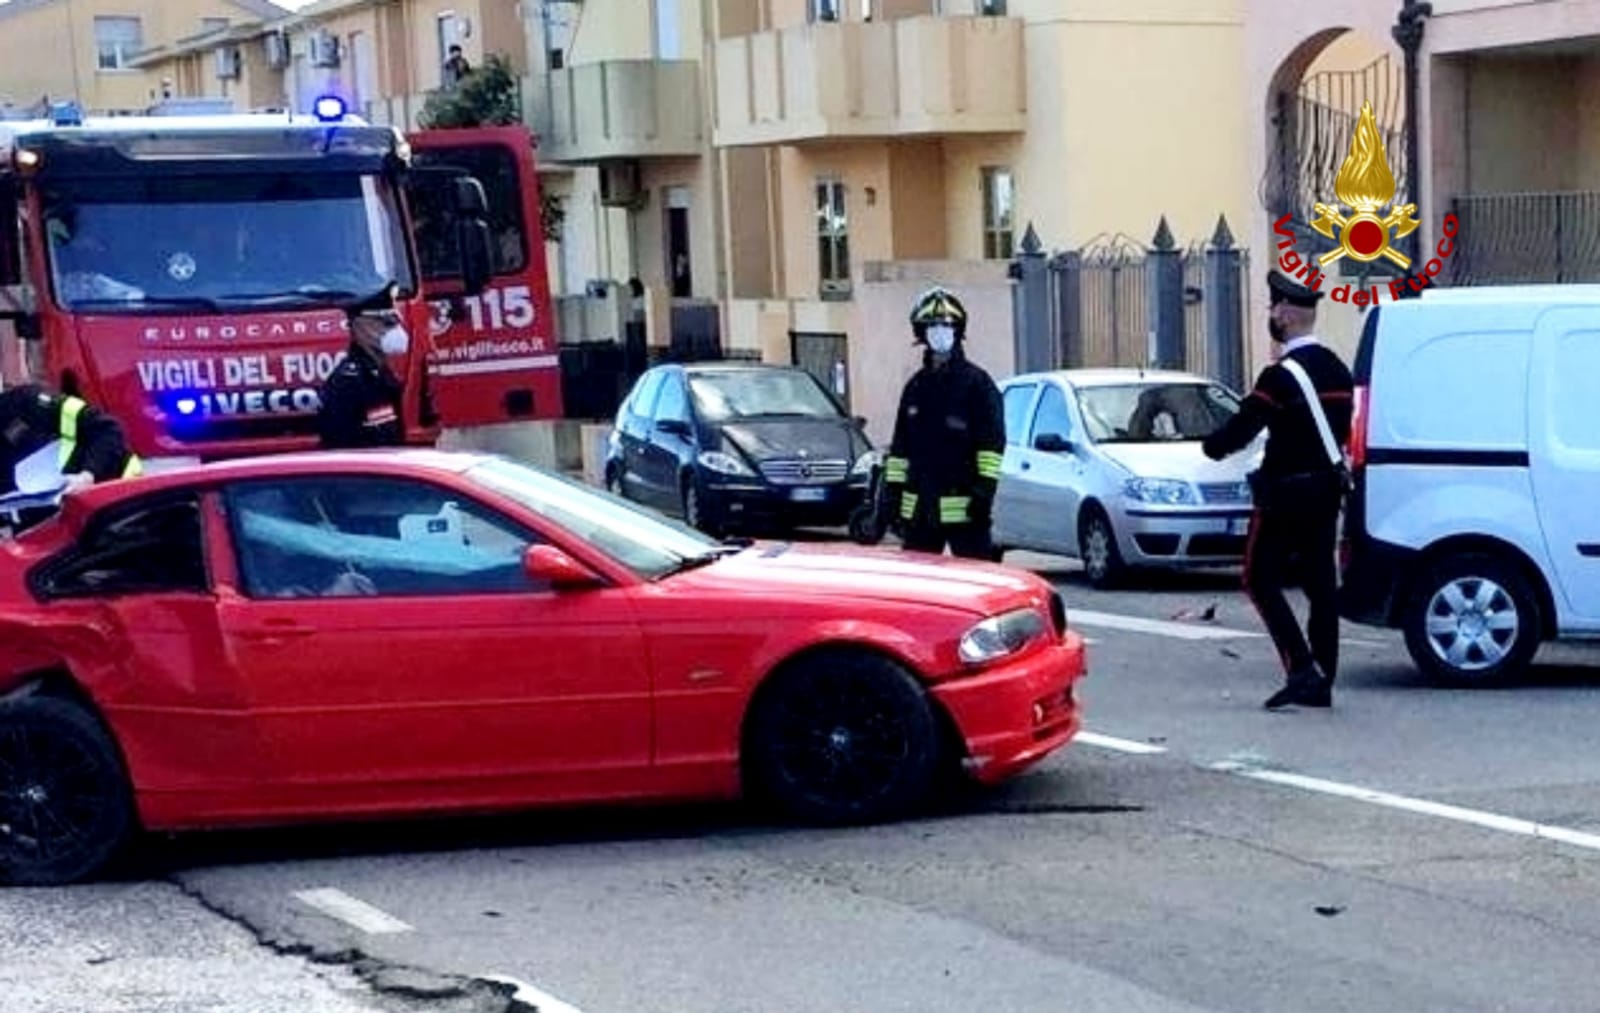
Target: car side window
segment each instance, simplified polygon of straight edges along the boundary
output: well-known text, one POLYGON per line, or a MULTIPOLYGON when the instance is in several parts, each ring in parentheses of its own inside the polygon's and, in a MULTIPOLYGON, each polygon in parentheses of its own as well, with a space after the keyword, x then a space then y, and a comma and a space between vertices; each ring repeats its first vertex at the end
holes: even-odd
POLYGON ((1019 447, 1024 442, 1028 409, 1031 405, 1037 388, 1035 384, 1019 384, 1007 388, 1003 395, 1004 420, 1007 444, 1019 447))
POLYGON ((629 400, 623 426, 625 432, 632 437, 643 438, 649 435, 657 394, 665 374, 661 372, 649 372, 640 380, 633 395, 629 400))
POLYGON ((1054 435, 1070 440, 1074 431, 1070 412, 1065 395, 1059 387, 1053 384, 1047 384, 1044 389, 1036 414, 1032 432, 1035 442, 1042 435, 1054 435))
POLYGON ((654 418, 661 420, 689 421, 687 398, 682 380, 676 375, 665 377, 661 387, 654 418))
POLYGON ((45 600, 187 592, 205 594, 210 590, 199 495, 187 493, 112 508, 91 520, 76 544, 37 570, 31 579, 35 590, 45 600))
POLYGON ((545 591, 527 576, 522 565, 526 548, 539 540, 533 532, 490 509, 445 488, 414 480, 380 477, 330 476, 281 481, 239 483, 227 491, 228 512, 244 593, 254 599, 503 594, 545 591))

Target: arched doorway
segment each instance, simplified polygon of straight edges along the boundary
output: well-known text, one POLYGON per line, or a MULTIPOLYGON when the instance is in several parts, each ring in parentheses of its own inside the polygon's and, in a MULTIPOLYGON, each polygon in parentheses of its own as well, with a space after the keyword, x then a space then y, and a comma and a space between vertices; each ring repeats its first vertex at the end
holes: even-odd
MULTIPOLYGON (((1398 194, 1408 194, 1404 57, 1390 34, 1398 6, 1397 0, 1331 0, 1318 11, 1327 20, 1308 24, 1305 8, 1262 0, 1250 0, 1251 116, 1257 125, 1252 202, 1257 211, 1249 245, 1261 251, 1257 276, 1251 279, 1251 346, 1256 369, 1268 361, 1273 351, 1265 329, 1266 301, 1263 273, 1279 262, 1281 236, 1273 226, 1287 214, 1286 228, 1292 231, 1295 250, 1302 256, 1316 256, 1337 248, 1338 242, 1311 229, 1316 203, 1336 203, 1336 178, 1348 155, 1364 102, 1370 103, 1398 194)), ((1318 333, 1348 358, 1353 355, 1360 327, 1360 313, 1351 303, 1336 304, 1331 299, 1323 301, 1318 333)), ((1346 257, 1323 268, 1325 293, 1348 283, 1379 287, 1402 272, 1385 260, 1364 264, 1346 257)))

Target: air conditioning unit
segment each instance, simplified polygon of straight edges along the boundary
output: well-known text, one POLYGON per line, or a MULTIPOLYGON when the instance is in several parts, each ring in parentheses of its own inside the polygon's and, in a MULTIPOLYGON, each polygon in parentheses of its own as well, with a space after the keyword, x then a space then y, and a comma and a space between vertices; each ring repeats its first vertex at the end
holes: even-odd
POLYGON ((215 76, 221 80, 234 80, 240 78, 242 74, 242 51, 236 47, 223 47, 215 50, 215 76))
POLYGON ((339 66, 341 53, 340 38, 324 29, 310 36, 308 42, 310 62, 314 67, 335 68, 339 66))
POLYGON ((264 44, 267 65, 271 68, 280 70, 288 67, 291 61, 291 49, 288 36, 284 31, 279 30, 271 32, 264 37, 264 44))
POLYGON ((609 207, 636 208, 642 205, 645 195, 640 186, 640 164, 636 159, 602 162, 599 167, 600 196, 602 205, 609 207))

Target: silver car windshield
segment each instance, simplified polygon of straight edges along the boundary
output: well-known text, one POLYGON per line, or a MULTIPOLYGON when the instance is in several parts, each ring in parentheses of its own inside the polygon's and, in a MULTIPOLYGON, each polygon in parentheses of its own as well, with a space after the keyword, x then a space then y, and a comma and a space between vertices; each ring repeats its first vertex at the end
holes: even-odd
POLYGON ((1077 389, 1078 401, 1088 435, 1096 443, 1149 443, 1204 440, 1240 410, 1238 398, 1220 385, 1192 383, 1147 383, 1085 387, 1077 389))

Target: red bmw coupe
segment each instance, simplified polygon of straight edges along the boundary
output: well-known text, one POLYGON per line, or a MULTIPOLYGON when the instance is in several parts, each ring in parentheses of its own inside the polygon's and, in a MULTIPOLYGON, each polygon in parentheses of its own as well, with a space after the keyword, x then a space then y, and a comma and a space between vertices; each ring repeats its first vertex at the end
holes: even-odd
POLYGON ((53 885, 93 876, 135 832, 627 800, 754 798, 807 823, 871 822, 906 815, 930 797, 942 771, 962 769, 983 784, 1010 777, 1068 742, 1080 726, 1073 686, 1085 671, 1083 640, 1069 630, 1061 597, 1028 572, 887 551, 718 542, 596 489, 495 457, 425 451, 290 455, 200 467, 98 486, 67 498, 59 515, 0 548, 0 882, 53 885))

